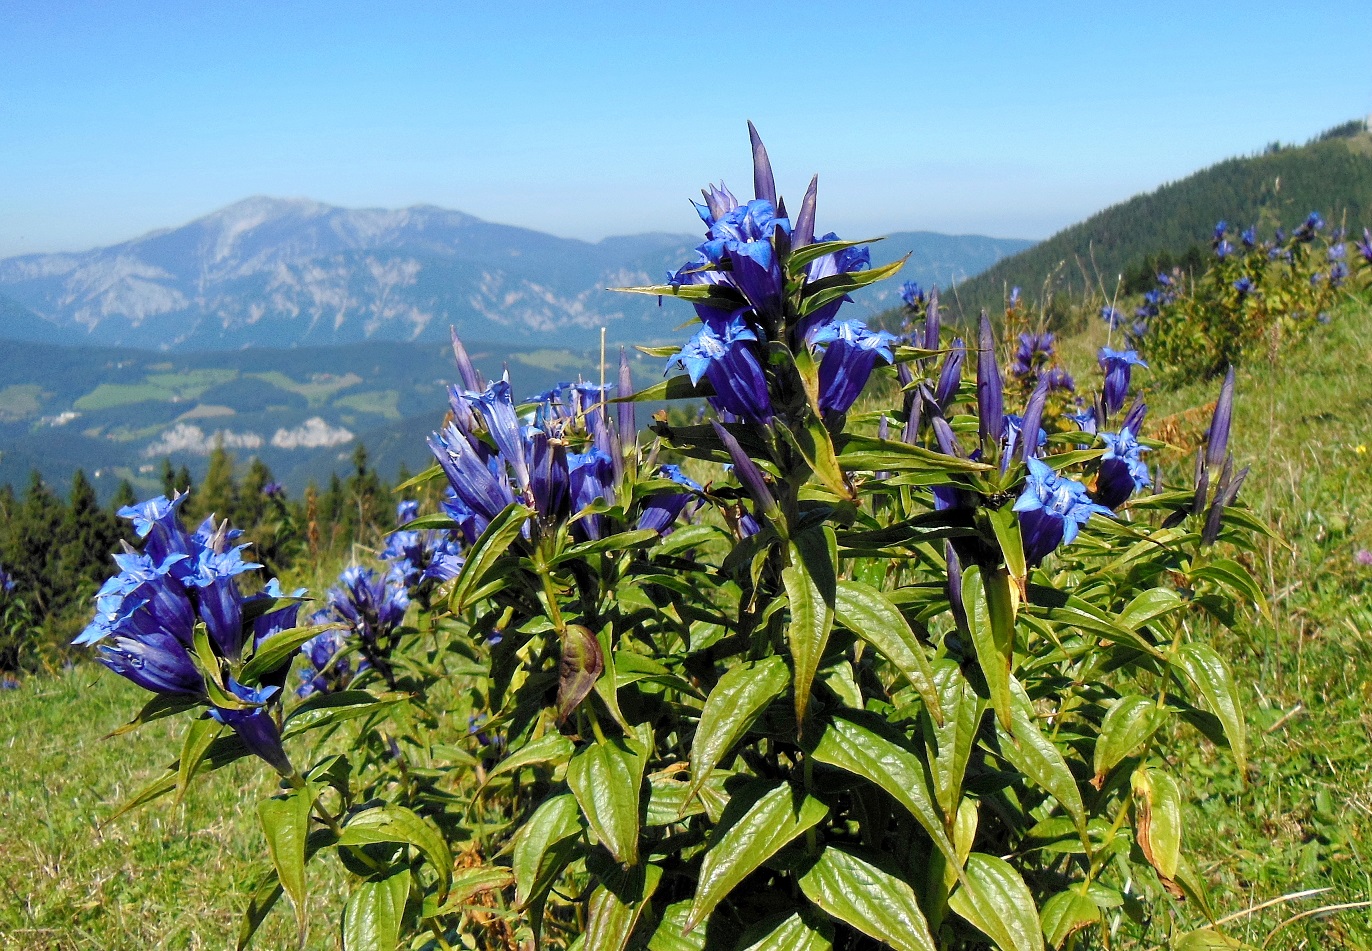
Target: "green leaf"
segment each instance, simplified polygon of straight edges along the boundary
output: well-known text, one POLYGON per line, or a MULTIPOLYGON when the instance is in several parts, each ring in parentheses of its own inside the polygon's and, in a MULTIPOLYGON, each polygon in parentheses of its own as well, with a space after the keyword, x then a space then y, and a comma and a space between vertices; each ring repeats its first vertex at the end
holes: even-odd
POLYGON ((561 639, 557 699, 557 714, 559 722, 564 721, 591 691, 605 667, 605 657, 600 644, 593 632, 581 625, 572 624, 566 626, 561 639))
POLYGON ((936 666, 934 677, 943 718, 941 725, 931 714, 925 722, 925 740, 928 767, 932 776, 938 804, 945 817, 955 816, 958 812, 964 778, 984 709, 984 702, 976 693, 955 662, 944 659, 936 666))
POLYGON ((1144 767, 1135 771, 1131 778, 1134 810, 1136 840, 1145 857, 1163 879, 1170 883, 1176 878, 1181 853, 1182 837, 1182 798, 1175 780, 1160 768, 1144 767))
POLYGON ((826 847, 814 864, 799 880, 801 890, 811 902, 830 915, 899 951, 938 951, 911 885, 845 849, 833 845, 826 847))
POLYGON ((660 533, 650 529, 628 531, 581 543, 566 549, 551 561, 550 565, 555 566, 566 562, 609 551, 625 551, 650 545, 660 538, 660 533))
POLYGON ((1044 942, 1042 930, 1033 896, 1017 871, 1001 858, 980 853, 971 853, 965 867, 966 881, 950 896, 949 907, 993 941, 1000 951, 1044 951, 1044 942))
POLYGON ((861 271, 845 272, 825 277, 817 281, 806 283, 799 308, 799 315, 803 317, 813 313, 826 304, 840 299, 851 291, 876 282, 895 274, 902 268, 909 256, 908 253, 905 257, 886 265, 861 271))
POLYGON ((466 559, 455 581, 449 597, 449 608, 454 613, 461 613, 471 604, 472 595, 512 543, 519 537, 525 523, 534 513, 532 509, 518 503, 512 503, 489 523, 476 542, 466 553, 466 559))
POLYGON ((949 862, 956 866, 958 861, 954 847, 946 831, 944 821, 935 805, 922 764, 917 756, 900 745, 885 722, 876 716, 855 713, 834 715, 810 753, 815 760, 860 776, 880 787, 908 810, 926 831, 949 862))
POLYGON ((259 802, 257 809, 260 823, 266 837, 269 853, 280 883, 295 908, 301 944, 303 945, 308 925, 306 903, 305 859, 312 797, 308 787, 304 790, 296 790, 259 802))
POLYGON ((965 569, 963 581, 963 603, 977 660, 986 680, 992 704, 1002 727, 1008 731, 1012 729, 1011 675, 1014 635, 1014 612, 1009 588, 1010 578, 1006 572, 992 572, 988 585, 979 567, 974 565, 965 569))
POLYGON ((920 695, 936 721, 942 722, 943 715, 931 665, 922 646, 902 614, 881 591, 860 582, 842 581, 837 584, 836 615, 839 623, 872 646, 892 664, 920 695))
POLYGON ((708 926, 699 927, 689 932, 685 931, 691 903, 687 900, 670 904, 663 912, 661 921, 647 945, 649 951, 705 951, 707 940, 708 926))
POLYGON ((681 399, 699 400, 714 394, 714 390, 704 378, 699 386, 692 384, 690 377, 685 374, 673 377, 626 397, 617 397, 606 401, 611 404, 622 402, 660 402, 681 399))
POLYGON ((405 697, 396 695, 379 698, 363 690, 346 690, 335 693, 313 695, 286 714, 283 738, 290 738, 308 731, 385 710, 403 701, 405 697))
POLYGON ((266 873, 253 891, 243 915, 236 944, 237 951, 244 951, 249 945, 260 926, 282 895, 283 890, 276 872, 273 868, 266 873))
POLYGON ((324 631, 340 627, 335 624, 296 627, 278 632, 264 641, 236 675, 240 683, 250 686, 259 684, 262 677, 278 670, 291 659, 302 644, 324 631))
POLYGON ((1177 662, 1200 691, 1211 711, 1220 721, 1236 761, 1241 779, 1246 777, 1246 724, 1242 713, 1240 698, 1227 666, 1213 649, 1204 644, 1184 644, 1177 652, 1177 662))
POLYGON ((410 531, 421 530, 456 530, 459 526, 449 515, 438 513, 418 516, 396 528, 402 530, 410 531))
POLYGON ((210 746, 223 730, 222 725, 210 717, 206 717, 192 721, 185 735, 177 770, 175 804, 179 806, 183 799, 191 780, 196 774, 210 746))
POLYGON ((851 500, 855 498, 853 489, 845 476, 839 463, 828 431, 818 417, 811 416, 805 426, 795 431, 783 427, 778 430, 796 449, 805 460, 820 483, 838 498, 851 500))
POLYGON ((362 845, 383 842, 410 844, 423 853, 438 874, 440 901, 446 896, 452 880, 452 857, 446 842, 437 829, 409 809, 398 805, 385 804, 353 814, 349 817, 338 842, 339 846, 362 845))
POLYGON ((607 289, 614 292, 630 293, 662 297, 667 296, 699 302, 721 309, 734 310, 746 303, 738 292, 724 284, 701 283, 699 284, 672 284, 635 287, 616 287, 607 289))
POLYGON ((1052 948, 1062 948, 1070 937, 1086 928, 1101 922, 1101 911, 1090 898, 1075 890, 1068 890, 1054 895, 1044 904, 1041 913, 1044 935, 1052 948))
MULTIPOLYGON (((885 470, 900 472, 924 472, 941 474, 989 472, 992 466, 896 441, 885 441, 870 437, 850 435, 843 438, 838 460, 843 469, 872 471, 885 470)), ((944 479, 940 483, 953 481, 944 479)))
POLYGON ((690 766, 691 783, 689 796, 693 798, 725 755, 744 735, 765 709, 785 692, 790 682, 790 672, 783 658, 775 655, 759 661, 740 664, 726 672, 711 691, 703 707, 691 749, 690 766))
POLYGON ((519 828, 514 840, 512 866, 516 889, 517 907, 524 908, 542 896, 563 867, 556 852, 556 845, 582 832, 576 798, 568 793, 560 793, 547 798, 519 828))
POLYGON ((769 930, 765 926, 746 932, 743 940, 748 940, 754 935, 754 931, 766 931, 759 939, 747 945, 742 951, 831 951, 834 934, 832 925, 825 921, 812 921, 801 913, 794 913, 769 930))
POLYGON ((583 951, 625 951, 646 905, 656 891, 662 876, 662 868, 652 864, 638 867, 616 876, 600 885, 592 893, 588 902, 583 951))
POLYGON ((987 516, 999 545, 1012 579, 1019 585, 1023 584, 1027 571, 1026 562, 1018 519, 1013 509, 1013 502, 1009 502, 999 509, 986 511, 987 516))
POLYGON ((1053 796, 1071 817, 1081 837, 1086 838, 1086 811, 1076 779, 1059 749, 1044 736, 1038 727, 1031 702, 1021 686, 1011 677, 1011 687, 1013 695, 1012 728, 1009 738, 1002 734, 1001 751, 1030 781, 1053 796))
POLYGON ((399 940, 403 916, 411 885, 410 871, 406 866, 398 866, 385 875, 365 879, 356 885, 346 903, 343 916, 342 933, 344 951, 395 951, 399 940))
POLYGON ((392 491, 397 494, 401 493, 408 489, 417 487, 437 479, 443 478, 445 474, 441 465, 434 464, 417 475, 395 487, 392 491))
POLYGON ((1174 941, 1172 945, 1173 951, 1238 951, 1251 947, 1212 928, 1204 927, 1184 934, 1174 941))
POLYGON ((849 248, 875 243, 885 239, 879 237, 870 239, 821 241, 793 250, 786 260, 786 270, 793 276, 799 276, 811 262, 821 257, 849 248))
POLYGON ((1268 614, 1268 607, 1260 585, 1243 565, 1231 559, 1216 559, 1190 572, 1192 582, 1203 579, 1220 585, 1229 589, 1245 599, 1255 604, 1264 615, 1268 614))
POLYGON ((488 772, 486 782, 487 786, 496 777, 514 772, 519 769, 542 764, 560 765, 569 760, 575 749, 571 740, 557 732, 549 732, 517 749, 504 758, 488 772))
POLYGON ((472 866, 455 873, 446 899, 440 903, 430 895, 425 898, 423 917, 436 917, 456 911, 483 893, 504 888, 513 883, 514 879, 510 869, 498 867, 472 866))
POLYGON ((1134 753, 1148 741, 1165 720, 1165 714, 1158 707, 1154 699, 1138 695, 1129 695, 1120 698, 1112 704, 1102 720, 1099 734, 1096 741, 1093 760, 1094 782, 1097 788, 1101 788, 1109 771, 1134 753))
POLYGON ((791 841, 821 821, 828 813, 828 806, 784 782, 768 788, 759 783, 734 796, 723 820, 729 824, 717 827, 702 861, 695 895, 687 923, 688 931, 701 923, 734 887, 791 841))
POLYGON ((814 679, 832 628, 836 595, 835 559, 837 543, 832 529, 825 526, 800 533, 790 544, 791 564, 783 570, 783 579, 791 614, 787 637, 793 663, 795 708, 797 731, 802 731, 814 679))
POLYGON ((133 719, 107 734, 102 739, 108 739, 125 734, 149 722, 186 711, 200 705, 203 701, 198 698, 172 694, 157 694, 144 705, 133 719))
POLYGON ((615 738, 594 742, 583 748, 568 764, 566 780, 591 828, 616 861, 627 867, 638 863, 639 809, 646 759, 636 740, 615 738))
POLYGON ((1132 630, 1136 630, 1156 619, 1186 608, 1187 604, 1173 589, 1162 587, 1153 587, 1137 595, 1119 615, 1119 623, 1132 630))

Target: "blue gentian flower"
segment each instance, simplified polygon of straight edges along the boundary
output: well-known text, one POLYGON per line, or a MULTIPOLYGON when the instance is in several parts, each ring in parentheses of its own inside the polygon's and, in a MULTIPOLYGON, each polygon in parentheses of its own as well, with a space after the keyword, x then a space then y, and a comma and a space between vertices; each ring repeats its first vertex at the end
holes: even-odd
POLYGON ((652 530, 662 534, 667 534, 678 517, 692 498, 703 491, 702 487, 683 473, 678 465, 662 465, 659 470, 659 476, 669 479, 684 487, 688 491, 680 492, 659 492, 652 495, 645 502, 636 528, 642 530, 652 530))
POLYGON ((1255 285, 1252 279, 1247 276, 1243 276, 1232 283, 1232 287, 1239 292, 1240 296, 1246 296, 1254 290, 1255 285))
POLYGON ((907 307, 918 309, 926 304, 927 299, 924 291, 918 283, 913 281, 907 281, 900 286, 900 297, 907 307))
POLYGON ((1067 414, 1067 418, 1073 421, 1080 431, 1092 435, 1097 434, 1098 422, 1094 408, 1086 408, 1085 410, 1072 414, 1067 414))
POLYGON ((1330 267, 1329 278, 1331 285, 1336 288, 1342 285, 1347 278, 1349 273, 1348 267, 1346 263, 1342 261, 1337 261, 1330 267))
POLYGON ((1135 350, 1118 351, 1104 346, 1099 353, 1099 362, 1105 373, 1103 400, 1107 414, 1112 414, 1122 408, 1130 386, 1132 366, 1148 367, 1135 350))
POLYGON ((1241 233, 1241 240, 1245 247, 1250 249, 1254 247, 1257 243, 1255 226, 1250 226, 1241 233))
POLYGON ((1345 259, 1346 255, 1346 245, 1342 242, 1329 245, 1326 254, 1326 259, 1330 262, 1340 261, 1345 259))
POLYGON ((228 683, 229 691, 241 701, 255 706, 244 708, 211 707, 210 714, 217 721, 232 728, 249 751, 265 761, 284 776, 292 775, 294 770, 284 751, 280 730, 265 704, 280 692, 277 686, 246 687, 231 678, 228 683))
POLYGON ((1367 265, 1372 266, 1372 231, 1365 227, 1363 233, 1363 239, 1356 242, 1356 247, 1367 265))
POLYGON ((1219 220, 1215 226, 1213 233, 1213 241, 1217 243, 1223 240, 1228 230, 1228 223, 1224 220, 1219 220))
POLYGON ((678 366, 685 370, 695 385, 704 377, 709 380, 716 391, 710 402, 718 410, 724 410, 753 423, 769 423, 772 416, 772 407, 766 379, 757 351, 757 333, 737 314, 717 329, 705 324, 668 365, 668 371, 678 366))
POLYGON ((488 432, 498 448, 502 459, 509 464, 515 474, 516 484, 521 492, 527 490, 529 483, 529 474, 522 429, 515 407, 510 383, 506 380, 492 382, 482 393, 466 393, 465 397, 474 410, 480 414, 488 432))
MULTIPOLYGON (((303 698, 318 693, 331 693, 347 688, 355 673, 348 653, 349 643, 347 637, 340 628, 334 627, 324 631, 303 644, 301 652, 305 662, 298 674, 302 682, 296 694, 303 698)), ((325 610, 315 614, 311 619, 312 624, 324 624, 332 620, 332 612, 325 610)), ((363 661, 358 671, 365 668, 367 662, 363 661)))
POLYGON ((1106 452, 1101 458, 1094 495, 1095 501, 1112 510, 1116 509, 1135 493, 1152 485, 1147 465, 1141 460, 1141 454, 1150 450, 1139 444, 1133 430, 1127 424, 1116 433, 1102 433, 1101 438, 1106 444, 1106 452))
POLYGON ((773 202, 763 199, 754 199, 727 212, 710 224, 707 241, 697 249, 705 260, 719 268, 728 268, 730 281, 760 316, 774 318, 780 317, 784 288, 784 275, 774 247, 774 234, 779 230, 789 235, 791 230, 789 220, 780 216, 773 202))
POLYGON ((1018 340, 1018 345, 1011 364, 1011 372, 1015 377, 1024 378, 1038 373, 1052 361, 1055 353, 1055 336, 1052 332, 1044 331, 1035 333, 1020 333, 1018 340))
POLYGON ((397 628, 402 624, 410 599, 403 577, 393 570, 384 574, 354 564, 339 574, 339 585, 329 589, 326 610, 332 619, 344 623, 367 660, 386 674, 389 668, 386 662, 394 645, 397 628))
POLYGON ((1226 240, 1220 240, 1215 245, 1214 249, 1217 257, 1221 260, 1225 260, 1228 256, 1234 252, 1234 248, 1232 244, 1226 240))
POLYGON ((285 491, 284 487, 279 482, 271 481, 264 485, 261 491, 262 496, 266 498, 272 499, 280 497, 284 497, 285 491))
MULTIPOLYGON (((613 460, 606 452, 593 447, 587 453, 567 453, 567 465, 570 479, 571 503, 573 512, 580 512, 597 501, 609 503, 615 500, 613 460)), ((582 515, 572 525, 573 535, 581 541, 595 540, 604 536, 604 517, 599 514, 582 515)))
POLYGON ((16 583, 4 568, 0 565, 0 592, 7 594, 12 593, 16 587, 16 583))
POLYGON ((1124 315, 1117 309, 1109 305, 1103 305, 1100 310, 1100 317, 1108 326, 1112 330, 1116 329, 1124 319, 1124 315))
POLYGON ((872 331, 858 319, 832 322, 820 328, 811 338, 812 345, 825 347, 819 370, 819 401, 821 411, 826 414, 833 412, 844 413, 851 407, 866 384, 879 359, 891 364, 895 360, 890 345, 897 338, 885 331, 872 331))
POLYGON ((1061 544, 1069 544, 1075 540, 1081 527, 1094 514, 1111 514, 1109 509, 1090 501, 1085 485, 1055 472, 1045 463, 1034 457, 1027 461, 1029 471, 1024 490, 1013 506, 1013 510, 1018 513, 1026 559, 1030 565, 1037 565, 1061 544))

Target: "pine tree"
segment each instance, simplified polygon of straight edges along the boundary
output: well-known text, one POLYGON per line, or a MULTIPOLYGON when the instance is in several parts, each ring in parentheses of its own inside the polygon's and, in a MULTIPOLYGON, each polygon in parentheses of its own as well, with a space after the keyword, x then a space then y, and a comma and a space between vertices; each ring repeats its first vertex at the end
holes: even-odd
POLYGON ((55 555, 56 581, 66 593, 61 600, 68 603, 83 601, 91 595, 109 573, 108 562, 121 534, 117 520, 108 510, 101 507, 95 492, 83 470, 77 469, 74 474, 68 502, 52 546, 55 555))
POLYGON ((123 508, 136 504, 138 499, 132 484, 126 479, 120 479, 110 503, 110 511, 116 514, 123 508))
POLYGON ((24 590, 32 610, 38 615, 50 613, 61 600, 61 593, 56 577, 55 539, 63 520, 65 507, 44 482, 40 473, 34 470, 22 501, 15 509, 15 516, 10 522, 4 548, 0 553, 0 563, 4 564, 20 588, 24 590))
POLYGON ((159 477, 163 490, 163 494, 170 499, 178 489, 184 490, 185 486, 189 481, 189 473, 186 474, 186 483, 178 484, 179 480, 173 469, 170 457, 163 457, 159 477))
POLYGON ((190 500, 194 519, 198 520, 213 514, 218 519, 230 518, 235 511, 239 495, 238 487, 234 478, 234 457, 223 448, 222 441, 217 440, 210 456, 208 469, 203 483, 190 500))
POLYGON ((236 526, 248 529, 260 523, 267 507, 263 489, 274 480, 271 470, 260 458, 253 457, 238 495, 237 505, 233 512, 232 521, 236 526))

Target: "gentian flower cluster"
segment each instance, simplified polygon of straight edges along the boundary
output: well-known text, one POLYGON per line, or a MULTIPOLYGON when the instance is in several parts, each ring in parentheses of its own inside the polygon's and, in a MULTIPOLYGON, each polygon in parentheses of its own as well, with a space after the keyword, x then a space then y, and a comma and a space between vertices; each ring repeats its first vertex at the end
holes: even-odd
MULTIPOLYGON (((533 409, 522 419, 507 379, 485 384, 470 363, 459 340, 453 339, 464 388, 450 387, 450 422, 428 442, 449 481, 449 497, 441 505, 470 543, 509 505, 517 501, 535 511, 532 532, 541 538, 569 520, 572 536, 580 542, 603 538, 610 528, 602 514, 585 510, 598 501, 612 506, 617 501, 637 430, 632 402, 621 403, 613 414, 607 410, 607 400, 617 393, 632 395, 632 382, 627 356, 622 352, 616 384, 562 383, 532 399, 533 409)), ((735 318, 725 328, 726 334, 744 334, 731 342, 715 336, 708 325, 697 339, 702 347, 724 347, 726 352, 712 351, 691 366, 721 374, 721 389, 740 380, 724 371, 752 365, 761 380, 754 353, 739 344, 753 339, 751 329, 735 318)), ((733 406, 756 418, 767 409, 765 385, 750 391, 746 381, 735 388, 733 406)), ((460 570, 455 551, 437 548, 425 568, 431 578, 460 570)), ((661 518, 661 511, 648 521, 655 523, 661 518)), ((682 498, 677 514, 689 499, 682 498)))
POLYGON ((0 564, 0 593, 7 594, 12 593, 16 587, 16 583, 7 571, 0 564))
POLYGON ((295 626, 298 603, 273 606, 282 595, 274 578, 260 596, 244 597, 238 578, 260 567, 241 558, 247 546, 232 544, 242 533, 209 518, 192 534, 182 528, 177 513, 186 495, 171 498, 161 497, 119 510, 121 516, 130 519, 145 546, 114 556, 120 570, 96 594, 96 616, 73 643, 98 646, 100 663, 149 691, 207 705, 212 718, 232 728, 249 750, 286 776, 292 773, 273 710, 279 709, 279 693, 291 661, 289 656, 255 685, 241 684, 232 673, 270 638, 295 626))
POLYGON ((451 532, 435 529, 405 530, 404 526, 418 516, 418 501, 403 500, 397 504, 397 522, 399 529, 387 536, 382 556, 403 579, 407 587, 414 588, 428 581, 444 582, 456 577, 462 566, 461 543, 451 532))
POLYGON ((394 567, 384 573, 355 565, 342 570, 338 578, 338 585, 329 589, 326 605, 321 618, 341 623, 351 635, 351 639, 368 663, 379 671, 391 686, 395 678, 388 659, 395 646, 410 600, 404 575, 394 567))
MULTIPOLYGON (((298 697, 305 698, 317 693, 333 693, 347 688, 354 676, 369 666, 365 658, 354 668, 351 656, 351 646, 347 636, 340 627, 333 627, 305 642, 300 651, 305 662, 298 673, 302 684, 296 690, 298 697)), ((327 608, 314 614, 310 620, 315 624, 327 624, 335 618, 333 612, 327 608)))
MULTIPOLYGON (((765 369, 767 344, 780 341, 797 353, 804 347, 821 357, 821 409, 826 415, 847 412, 878 362, 892 363, 894 335, 868 329, 861 321, 836 319, 846 293, 829 298, 791 325, 785 327, 787 282, 783 264, 791 253, 816 243, 814 229, 817 180, 812 180, 794 226, 781 209, 767 152, 750 124, 754 156, 754 199, 741 204, 723 183, 703 189, 704 202, 695 205, 706 228, 706 241, 696 248, 696 259, 669 276, 671 286, 710 285, 718 292, 713 299, 691 298, 703 326, 667 364, 667 372, 684 371, 695 386, 707 380, 714 392, 707 398, 716 411, 727 418, 767 426, 775 415, 774 386, 765 369)), ((809 262, 802 275, 808 286, 871 268, 870 254, 864 246, 840 247, 809 262)), ((915 283, 901 289, 908 307, 928 307, 929 300, 915 283)), ((821 243, 840 240, 831 232, 816 239, 821 243)))
POLYGON ((1031 565, 1037 565, 1061 544, 1069 544, 1075 540, 1082 526, 1093 514, 1112 515, 1110 509, 1091 500, 1084 485, 1070 478, 1059 474, 1041 460, 1030 458, 1027 463, 1029 471, 1025 487, 1012 508, 1018 513, 1026 560, 1031 565))
POLYGON ((1010 368, 1011 374, 1025 384, 1031 384, 1040 379, 1047 380, 1050 390, 1075 390, 1075 382, 1065 369, 1055 364, 1055 335, 1047 330, 1034 333, 1027 332, 1019 334, 1017 347, 1010 368))

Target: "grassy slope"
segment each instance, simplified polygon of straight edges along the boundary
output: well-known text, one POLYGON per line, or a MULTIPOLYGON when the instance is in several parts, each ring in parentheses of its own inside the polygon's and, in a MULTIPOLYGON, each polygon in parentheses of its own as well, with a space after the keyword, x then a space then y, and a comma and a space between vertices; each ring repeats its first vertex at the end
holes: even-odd
POLYGON ((945 296, 946 304, 974 316, 982 306, 996 314, 1008 287, 1018 285, 1035 298, 1051 275, 1054 296, 1077 296, 1095 288, 1097 270, 1108 294, 1113 292, 1116 276, 1163 250, 1178 256, 1207 236, 1218 220, 1226 220, 1241 228, 1263 219, 1267 232, 1279 222, 1290 228, 1313 210, 1321 211, 1333 225, 1341 222, 1346 212, 1350 227, 1372 226, 1372 134, 1364 133, 1352 138, 1337 138, 1251 157, 1230 159, 1100 212, 1027 250, 998 263, 945 296))
MULTIPOLYGON (((1254 465, 1244 495, 1291 543, 1269 545, 1256 562, 1271 594, 1273 619, 1258 619, 1243 633, 1217 635, 1217 645, 1232 662, 1248 704, 1253 764, 1243 785, 1227 756, 1186 734, 1176 771, 1200 800, 1188 810, 1187 843, 1214 884, 1220 915, 1299 889, 1328 887, 1325 895, 1258 913, 1231 926, 1257 944, 1288 915, 1326 903, 1372 899, 1372 568, 1356 565, 1354 552, 1372 546, 1372 349, 1372 305, 1351 304, 1274 369, 1261 365, 1240 375, 1233 444, 1242 462, 1254 465)), ((261 769, 243 764, 197 787, 179 816, 164 799, 100 832, 96 825, 118 801, 175 756, 173 733, 161 723, 109 742, 98 738, 130 715, 140 701, 139 690, 88 666, 50 680, 30 679, 19 690, 0 692, 0 812, 9 835, 0 837, 0 948, 88 948, 221 947, 229 945, 263 844, 247 805, 271 786, 261 769)), ((1372 913, 1357 910, 1296 925, 1277 935, 1272 947, 1372 947, 1372 913)), ((1212 401, 1218 385, 1212 381, 1150 396, 1154 421, 1212 401)), ((276 911, 257 947, 289 945, 289 915, 276 911)), ((337 905, 324 882, 315 897, 321 941, 337 905)), ((1089 358, 1088 340, 1067 348, 1081 363, 1089 358)))

